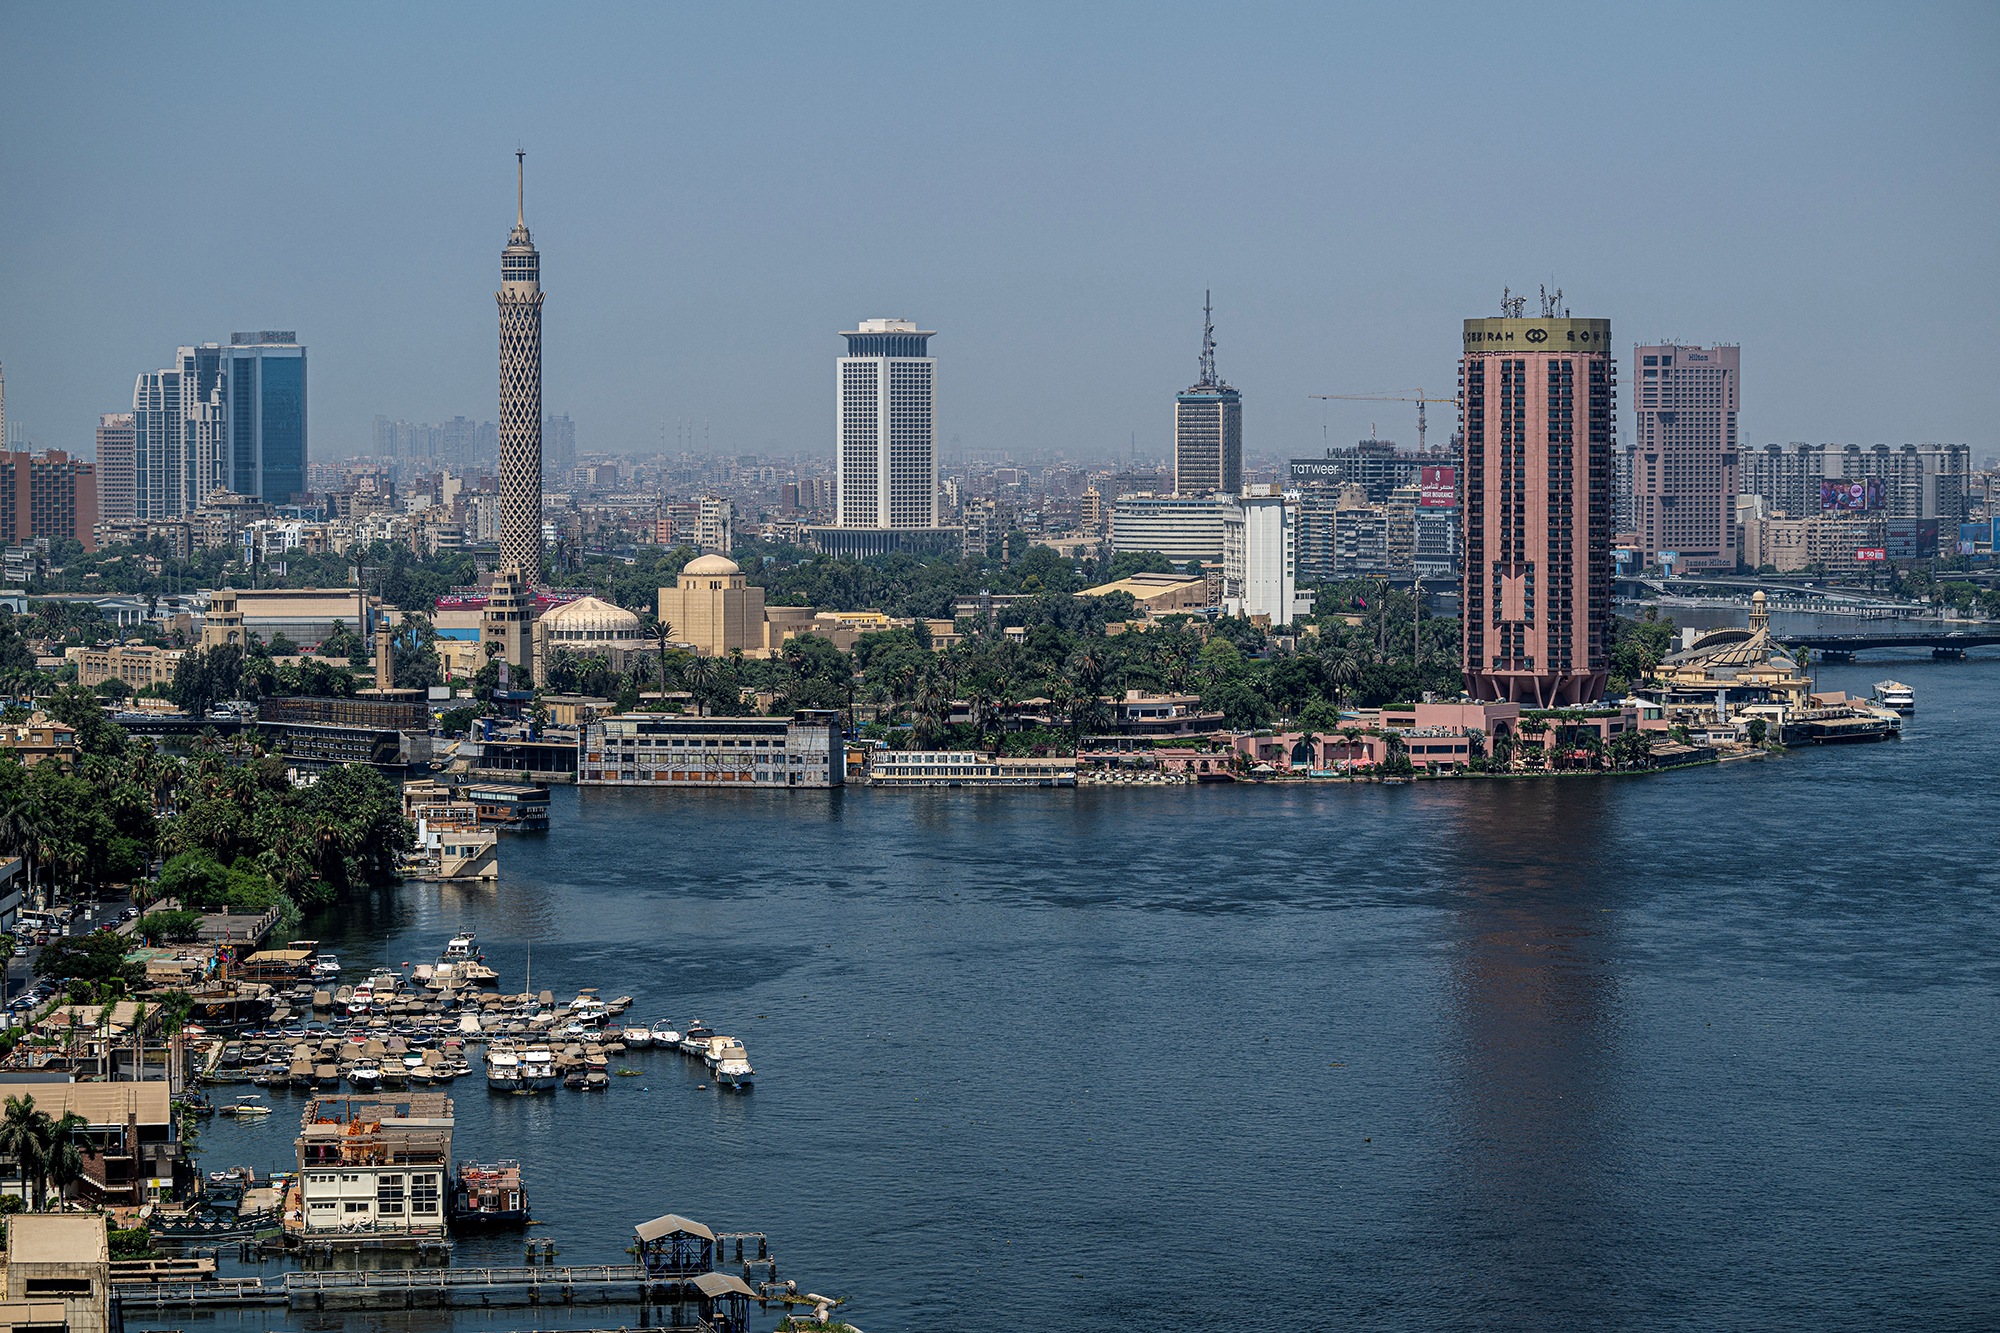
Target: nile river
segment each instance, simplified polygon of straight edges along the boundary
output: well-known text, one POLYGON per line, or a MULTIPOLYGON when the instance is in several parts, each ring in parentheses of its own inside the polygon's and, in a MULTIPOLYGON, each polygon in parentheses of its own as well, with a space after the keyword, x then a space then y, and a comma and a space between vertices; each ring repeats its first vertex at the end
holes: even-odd
MULTIPOLYGON (((854 1299, 846 1312, 865 1330, 1989 1328, 2000 1306, 1996 883, 2000 660, 1988 650, 1963 663, 1906 658, 1821 668, 1821 687, 1862 691, 1889 674, 1915 687, 1920 707, 1901 740, 1662 775, 1354 786, 810 793, 556 790, 553 833, 506 841, 497 887, 404 886, 357 913, 310 924, 349 968, 432 960, 448 933, 474 929, 507 990, 519 990, 532 939, 534 987, 638 996, 632 1019, 703 1017, 746 1042, 759 1076, 753 1094, 722 1097, 678 1054, 636 1053, 605 1095, 493 1096, 477 1076, 454 1083, 458 1157, 519 1157, 562 1262, 625 1262, 631 1224, 667 1211, 770 1235, 783 1277, 854 1299)), ((636 1311, 579 1308, 466 1315, 301 1315, 290 1328, 487 1330, 637 1324, 636 1311)), ((203 1166, 286 1167, 301 1097, 282 1092, 266 1125, 209 1122, 203 1166)), ((458 1264, 520 1262, 513 1236, 459 1241, 458 1264)), ((127 1328, 187 1327, 187 1315, 132 1313, 127 1328)), ((257 1313, 201 1326, 263 1327, 282 1315, 257 1313)))

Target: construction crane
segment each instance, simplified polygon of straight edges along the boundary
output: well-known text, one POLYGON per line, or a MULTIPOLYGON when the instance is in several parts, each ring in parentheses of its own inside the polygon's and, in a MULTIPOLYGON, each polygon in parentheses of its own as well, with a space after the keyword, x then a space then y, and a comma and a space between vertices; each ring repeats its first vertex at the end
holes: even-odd
POLYGON ((1425 407, 1429 403, 1455 404, 1459 401, 1455 398, 1444 398, 1434 399, 1426 397, 1422 388, 1417 388, 1415 396, 1325 395, 1310 395, 1312 399, 1327 400, 1416 402, 1418 407, 1419 452, 1424 451, 1426 430, 1425 407))

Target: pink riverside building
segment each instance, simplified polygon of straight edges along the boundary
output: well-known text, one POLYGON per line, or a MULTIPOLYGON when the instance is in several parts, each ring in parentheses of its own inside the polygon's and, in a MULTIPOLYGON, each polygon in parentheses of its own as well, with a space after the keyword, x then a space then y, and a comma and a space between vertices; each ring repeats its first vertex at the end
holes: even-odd
POLYGON ((1681 571, 1733 571, 1738 565, 1734 508, 1737 491, 1740 347, 1635 346, 1632 380, 1634 427, 1630 448, 1633 521, 1646 565, 1681 571))
POLYGON ((1475 700, 1503 700, 1534 708, 1578 705, 1599 700, 1605 687, 1612 584, 1612 440, 1617 380, 1609 320, 1564 317, 1466 319, 1460 380, 1465 466, 1459 479, 1465 538, 1462 664, 1468 689, 1475 700))

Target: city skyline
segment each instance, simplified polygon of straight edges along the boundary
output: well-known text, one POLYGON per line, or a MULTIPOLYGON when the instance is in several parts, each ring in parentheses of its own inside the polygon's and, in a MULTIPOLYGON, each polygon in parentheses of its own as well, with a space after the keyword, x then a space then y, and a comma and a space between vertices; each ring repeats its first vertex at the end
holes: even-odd
MULTIPOLYGON (((1386 50, 1422 33, 1432 58, 1412 71, 1366 66, 1328 93, 1312 56, 1342 25, 1307 14, 1264 16, 1214 76, 1219 124, 1193 138, 1231 142, 1231 190, 1192 206, 1164 194, 1185 144, 1161 106, 1187 55, 1086 15, 1074 54, 1012 39, 974 67, 965 27, 944 17, 894 36, 886 76, 938 101, 935 126, 904 126, 848 159, 851 182, 820 167, 824 135, 789 114, 825 93, 844 49, 884 33, 803 14, 758 52, 717 40, 687 80, 660 85, 613 52, 601 77, 580 77, 608 48, 610 22, 529 21, 553 73, 544 90, 487 89, 474 73, 493 34, 465 31, 448 10, 413 17, 407 51, 353 53, 384 96, 355 101, 346 80, 302 70, 281 153, 272 126, 250 123, 215 199, 123 141, 132 119, 201 115, 239 100, 267 48, 354 42, 338 23, 293 13, 258 35, 136 14, 105 38, 61 13, 11 13, 6 103, 21 132, 0 146, 0 175, 27 204, 1 265, 0 342, 17 417, 41 445, 86 452, 98 415, 124 409, 122 380, 194 329, 285 325, 316 346, 316 456, 362 453, 373 418, 494 414, 480 324, 482 230, 500 199, 488 162, 521 138, 544 166, 549 201, 537 223, 563 253, 563 311, 551 333, 545 388, 594 448, 625 454, 653 449, 664 419, 707 419, 717 453, 823 449, 822 332, 855 308, 924 313, 954 334, 951 383, 938 412, 968 451, 1011 445, 1014 386, 1033 377, 1050 401, 1038 447, 1080 458, 1109 457, 1135 432, 1155 455, 1171 444, 1156 398, 1185 353, 1180 320, 1191 292, 1212 284, 1231 336, 1231 380, 1258 403, 1256 436, 1273 456, 1305 451, 1324 427, 1335 440, 1410 433, 1385 409, 1309 402, 1308 393, 1396 392, 1449 377, 1434 336, 1503 282, 1547 274, 1647 341, 1756 346, 1759 390, 1743 442, 1969 440, 1983 453, 1982 423, 1949 387, 1985 363, 1997 313, 1976 226, 1995 190, 1973 131, 1995 100, 1972 54, 1993 44, 1994 16, 1967 8, 1894 23, 1862 11, 1802 47, 1783 11, 1739 15, 1730 51, 1718 54, 1674 25, 1646 30, 1674 74, 1608 74, 1636 22, 1600 17, 1560 40, 1543 71, 1607 112, 1562 142, 1506 142, 1451 108, 1527 44, 1496 18, 1474 14, 1438 33, 1407 17, 1353 16, 1353 37, 1386 50), (1688 200, 1631 212, 1618 199, 1614 119, 1674 95, 1704 95, 1713 116, 1757 132, 1659 147, 1688 200), (1573 179, 1572 225, 1546 233, 1462 217, 1429 201, 1526 177, 1573 179), (197 89, 174 87, 143 61, 128 84, 100 89, 75 62, 81 49, 175 51, 216 45, 235 56, 197 89), (160 203, 143 221, 75 211, 107 170, 160 203), (280 218, 219 250, 205 242, 206 217, 255 202, 280 218), (1792 109, 1783 95, 1831 86, 1863 69, 1882 97, 1792 109), (1007 91, 1023 78, 1065 90, 1047 107, 1022 110, 1007 91), (870 195, 873 207, 834 216, 822 205, 837 185, 870 195), (422 148, 397 142, 409 117, 430 117, 422 148), (1686 87, 1679 43, 1708 63, 1686 87), (1860 318, 1868 339, 1825 338, 1860 318), (928 152, 943 135, 960 147, 947 162, 928 152), (215 258, 160 265, 173 249, 215 258), (721 82, 744 94, 702 101, 721 82)), ((684 20, 723 39, 728 17, 684 20)))

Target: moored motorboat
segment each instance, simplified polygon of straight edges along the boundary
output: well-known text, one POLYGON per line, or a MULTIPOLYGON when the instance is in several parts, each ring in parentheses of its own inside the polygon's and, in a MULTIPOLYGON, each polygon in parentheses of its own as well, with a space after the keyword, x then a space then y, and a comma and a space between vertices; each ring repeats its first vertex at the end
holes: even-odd
POLYGON ((523 1051, 519 1059, 520 1063, 521 1091, 535 1092, 553 1089, 558 1081, 553 1054, 547 1046, 532 1046, 523 1051))
POLYGON ((718 1087, 737 1090, 746 1090, 752 1087, 754 1074, 744 1047, 740 1043, 724 1051, 721 1059, 716 1066, 716 1082, 718 1087))
POLYGON ((626 1047, 633 1049, 641 1049, 651 1047, 653 1040, 650 1029, 643 1026, 632 1026, 622 1030, 621 1037, 626 1047))
POLYGON ((488 1050, 486 1057, 487 1081, 490 1091, 510 1093, 520 1091, 522 1087, 520 1056, 510 1048, 501 1047, 488 1050))
POLYGON ((661 1020, 652 1024, 650 1031, 652 1045, 657 1047, 677 1048, 681 1039, 681 1033, 661 1020))
POLYGON ((273 1111, 271 1107, 262 1103, 257 1094, 252 1094, 219 1108, 218 1114, 239 1118, 254 1118, 271 1115, 273 1111))

